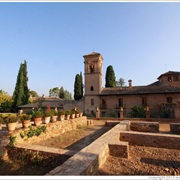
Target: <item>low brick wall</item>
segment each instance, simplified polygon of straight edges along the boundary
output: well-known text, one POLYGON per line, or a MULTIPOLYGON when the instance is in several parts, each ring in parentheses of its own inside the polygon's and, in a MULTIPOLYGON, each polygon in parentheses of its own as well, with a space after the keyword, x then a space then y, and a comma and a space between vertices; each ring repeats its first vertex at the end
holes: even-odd
MULTIPOLYGON (((38 142, 49 139, 51 138, 59 135, 77 128, 79 126, 87 126, 87 117, 85 116, 82 117, 68 120, 58 121, 57 121, 54 123, 44 124, 40 124, 47 127, 46 132, 47 133, 43 133, 39 136, 34 136, 26 140, 21 138, 20 133, 28 130, 22 129, 20 125, 22 124, 19 124, 19 126, 14 132, 10 133, 9 133, 6 131, 0 131, 0 159, 6 152, 7 154, 6 147, 9 143, 9 139, 10 135, 15 136, 16 136, 15 144, 16 143, 23 143, 30 144, 34 142, 38 142)), ((34 125, 33 127, 35 127, 34 125)))
POLYGON ((40 124, 47 127, 46 132, 47 133, 43 133, 39 136, 38 137, 34 136, 30 138, 27 140, 25 140, 21 138, 20 133, 24 131, 23 129, 20 130, 13 133, 13 134, 11 135, 16 136, 16 142, 19 143, 23 143, 25 141, 26 143, 30 143, 30 144, 34 142, 38 142, 49 139, 56 136, 60 136, 59 135, 72 130, 77 129, 78 126, 87 126, 87 120, 86 116, 84 116, 80 118, 76 118, 68 120, 57 121, 54 123, 44 124, 40 124))
POLYGON ((109 145, 109 154, 112 156, 125 158, 129 158, 129 143, 127 142, 114 142, 116 143, 111 143, 107 144, 109 145))
POLYGON ((9 133, 4 131, 0 131, 0 158, 4 156, 7 152, 6 146, 9 144, 9 137, 10 137, 9 133))
POLYGON ((176 134, 180 135, 180 123, 170 123, 170 131, 172 134, 176 134))
POLYGON ((148 133, 127 131, 125 132, 121 132, 120 135, 120 141, 128 141, 129 143, 129 145, 149 146, 150 147, 169 148, 167 149, 176 149, 180 150, 180 136, 178 135, 160 134, 152 133, 148 133))
POLYGON ((114 127, 92 143, 88 146, 86 147, 70 158, 60 166, 49 172, 47 175, 51 176, 54 175, 94 175, 98 172, 98 168, 102 166, 105 163, 106 159, 109 155, 109 148, 108 144, 112 142, 118 142, 119 140, 119 134, 121 131, 125 131, 127 128, 127 124, 123 123, 120 123, 114 127))
POLYGON ((131 122, 130 125, 130 130, 134 131, 143 132, 147 132, 158 133, 159 131, 159 123, 157 122, 140 122, 136 121, 138 122, 131 122))

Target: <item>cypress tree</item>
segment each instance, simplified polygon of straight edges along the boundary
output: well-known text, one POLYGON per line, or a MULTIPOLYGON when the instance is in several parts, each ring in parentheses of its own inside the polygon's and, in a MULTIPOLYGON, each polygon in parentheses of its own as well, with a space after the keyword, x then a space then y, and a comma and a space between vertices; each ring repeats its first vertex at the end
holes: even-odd
POLYGON ((29 100, 29 92, 28 86, 27 82, 28 84, 27 70, 27 63, 25 59, 23 66, 23 85, 24 91, 23 104, 28 104, 29 100))
POLYGON ((80 100, 82 98, 81 91, 81 79, 79 74, 76 74, 75 78, 74 89, 74 99, 76 100, 80 100))
POLYGON ((23 65, 21 62, 20 67, 18 73, 15 89, 13 95, 13 106, 14 110, 17 110, 18 106, 23 105, 28 103, 29 97, 29 91, 27 83, 28 82, 27 71, 27 64, 25 60, 23 65))
POLYGON ((63 99, 65 98, 65 94, 64 89, 63 87, 60 88, 59 97, 63 99))
POLYGON ((105 87, 116 87, 116 79, 114 71, 112 66, 111 65, 107 67, 105 79, 106 81, 105 87))
POLYGON ((81 89, 81 99, 83 96, 83 81, 82 72, 80 72, 80 77, 81 89))

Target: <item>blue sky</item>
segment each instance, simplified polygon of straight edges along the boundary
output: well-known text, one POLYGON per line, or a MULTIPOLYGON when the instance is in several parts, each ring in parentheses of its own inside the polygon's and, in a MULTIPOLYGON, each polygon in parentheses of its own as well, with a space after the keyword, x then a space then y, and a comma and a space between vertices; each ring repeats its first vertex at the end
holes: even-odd
POLYGON ((159 75, 168 71, 180 71, 180 2, 173 3, 161 2, 157 3, 153 2, 101 2, 97 3, 93 2, 70 2, 66 3, 61 2, 47 3, 48 2, 30 3, 26 2, 6 3, 0 2, 0 60, 1 64, 0 77, 0 88, 12 95, 14 90, 17 76, 20 64, 26 60, 28 64, 28 75, 29 79, 28 84, 29 89, 34 90, 40 95, 44 94, 48 96, 50 88, 62 86, 73 94, 75 75, 80 72, 84 73, 83 55, 88 54, 94 51, 101 53, 104 59, 103 66, 103 83, 105 83, 105 74, 107 66, 112 65, 117 79, 124 78, 127 86, 129 79, 132 79, 133 85, 146 85, 156 81, 159 75))

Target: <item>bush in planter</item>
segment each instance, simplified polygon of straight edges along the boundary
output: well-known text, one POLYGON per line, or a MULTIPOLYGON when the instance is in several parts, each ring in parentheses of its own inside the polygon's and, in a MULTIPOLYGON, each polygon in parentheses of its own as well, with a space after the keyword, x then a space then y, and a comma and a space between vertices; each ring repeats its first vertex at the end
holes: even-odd
POLYGON ((37 126, 39 126, 42 122, 43 113, 40 111, 35 111, 33 116, 34 124, 37 126))
POLYGON ((59 110, 58 113, 59 120, 64 120, 65 116, 65 112, 63 110, 59 110))
POLYGON ((24 129, 25 128, 29 128, 27 127, 31 126, 30 120, 31 122, 32 115, 28 114, 22 114, 20 115, 19 116, 19 117, 22 123, 24 129))
POLYGON ((27 120, 31 120, 32 116, 33 115, 27 114, 21 114, 20 116, 19 114, 19 119, 22 121, 27 120))
POLYGON ((58 113, 56 110, 51 110, 52 115, 51 116, 51 120, 52 122, 56 122, 57 121, 57 117, 58 113))
POLYGON ((65 113, 66 120, 68 120, 70 118, 71 112, 70 110, 66 110, 65 113))
POLYGON ((35 111, 33 117, 34 118, 42 118, 43 117, 43 113, 40 111, 35 111))
POLYGON ((17 123, 19 119, 20 118, 16 115, 18 114, 3 114, 3 117, 2 115, 4 123, 6 123, 8 131, 14 131, 17 123))
POLYGON ((47 109, 44 113, 43 118, 44 116, 44 123, 47 124, 49 123, 52 115, 52 112, 51 111, 47 111, 47 109))
POLYGON ((17 115, 18 114, 5 114, 1 117, 3 117, 3 120, 6 124, 18 122, 19 118, 17 115))

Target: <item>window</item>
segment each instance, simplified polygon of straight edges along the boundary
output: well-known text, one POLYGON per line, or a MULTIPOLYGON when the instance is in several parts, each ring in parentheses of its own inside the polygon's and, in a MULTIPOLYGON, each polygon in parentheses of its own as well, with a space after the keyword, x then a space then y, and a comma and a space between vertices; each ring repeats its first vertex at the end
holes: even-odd
POLYGON ((176 75, 173 77, 174 81, 179 81, 179 79, 178 75, 176 75))
POLYGON ((173 99, 172 97, 167 97, 167 103, 172 103, 173 99))
POLYGON ((172 81, 172 80, 171 76, 168 76, 168 81, 172 81))
POLYGON ((119 98, 119 107, 123 107, 123 98, 119 98))
POLYGON ((93 73, 94 71, 94 63, 91 63, 90 66, 90 72, 93 73))
POLYGON ((102 106, 100 106, 104 109, 106 109, 106 100, 104 99, 102 99, 102 106))
POLYGON ((94 99, 91 99, 91 106, 94 106, 94 99))
POLYGON ((94 91, 94 87, 92 85, 90 88, 90 91, 94 91))
POLYGON ((147 98, 146 97, 142 97, 142 106, 147 106, 147 98))

